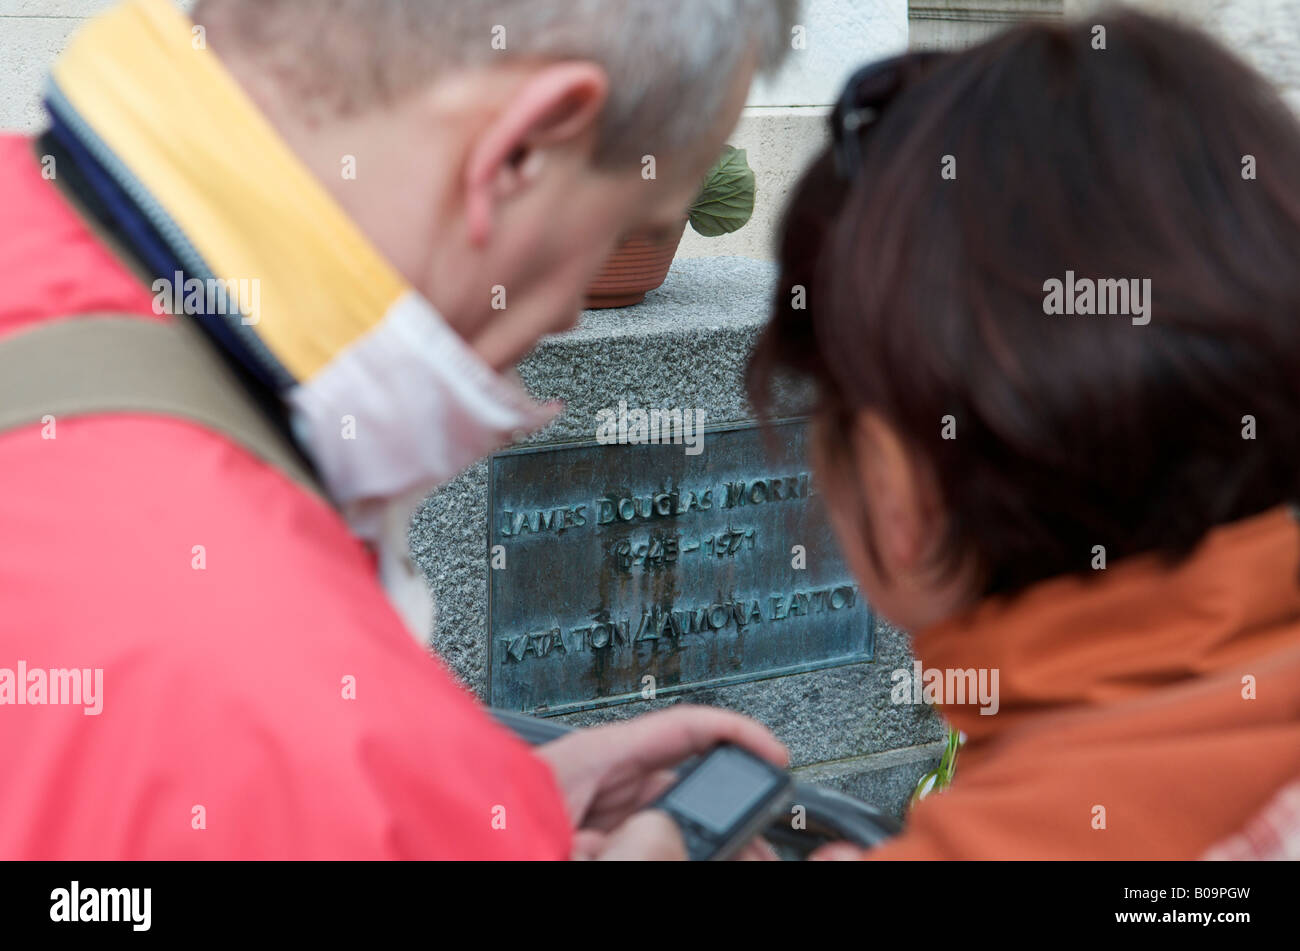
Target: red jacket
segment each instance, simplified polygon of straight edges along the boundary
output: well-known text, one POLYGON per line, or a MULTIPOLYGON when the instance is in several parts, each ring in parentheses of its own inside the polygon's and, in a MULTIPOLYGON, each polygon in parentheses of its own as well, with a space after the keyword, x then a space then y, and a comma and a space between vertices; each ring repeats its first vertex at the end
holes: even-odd
MULTIPOLYGON (((0 670, 103 670, 102 713, 88 716, 83 705, 0 704, 0 859, 526 859, 566 858, 572 830, 548 766, 490 720, 468 692, 414 642, 384 596, 368 553, 332 509, 230 441, 196 425, 160 417, 108 415, 58 421, 52 441, 38 425, 0 435, 0 670)), ((94 236, 41 172, 29 140, 0 138, 0 339, 60 317, 108 312, 154 319, 151 294, 94 236)))

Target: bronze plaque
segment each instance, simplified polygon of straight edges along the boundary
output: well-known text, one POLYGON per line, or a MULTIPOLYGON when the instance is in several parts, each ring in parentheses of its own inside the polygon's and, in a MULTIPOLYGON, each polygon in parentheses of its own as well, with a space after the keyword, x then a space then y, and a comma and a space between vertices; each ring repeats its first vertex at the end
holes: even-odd
POLYGON ((698 687, 784 675, 872 659, 872 616, 838 548, 820 503, 806 458, 807 424, 799 420, 776 423, 772 440, 754 425, 705 430, 701 453, 690 456, 682 445, 577 445, 506 451, 491 458, 489 485, 489 696, 493 706, 541 714, 570 712, 698 687))

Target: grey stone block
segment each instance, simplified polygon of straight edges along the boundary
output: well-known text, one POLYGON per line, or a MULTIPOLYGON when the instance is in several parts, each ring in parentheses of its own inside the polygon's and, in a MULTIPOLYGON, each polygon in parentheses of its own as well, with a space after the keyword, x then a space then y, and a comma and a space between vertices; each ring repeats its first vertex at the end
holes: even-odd
POLYGON ((940 741, 856 758, 811 766, 796 770, 796 778, 817 786, 834 789, 874 805, 897 819, 904 820, 907 805, 920 778, 937 767, 946 745, 940 741))
MULTIPOLYGON (((750 350, 769 313, 775 278, 774 265, 744 257, 676 261, 667 283, 636 308, 586 313, 576 330, 545 339, 518 370, 535 398, 564 400, 567 411, 547 429, 524 440, 526 446, 593 440, 597 412, 626 400, 629 405, 704 408, 710 425, 750 420, 754 414, 744 394, 743 375, 750 350)), ((695 688, 675 696, 565 715, 561 719, 573 725, 591 725, 683 702, 704 703, 743 712, 767 724, 790 748, 795 767, 854 759, 897 749, 909 749, 943 738, 942 724, 928 707, 896 706, 890 702, 891 672, 912 662, 907 636, 877 621, 874 661, 730 685, 695 688)), ((415 517, 411 535, 413 556, 428 576, 438 607, 432 646, 473 691, 486 696, 488 559, 487 538, 488 465, 480 462, 429 499, 415 517)), ((897 789, 881 778, 876 790, 896 801, 897 789)), ((927 768, 919 761, 912 784, 927 768)), ((901 764, 894 784, 903 783, 901 764)))

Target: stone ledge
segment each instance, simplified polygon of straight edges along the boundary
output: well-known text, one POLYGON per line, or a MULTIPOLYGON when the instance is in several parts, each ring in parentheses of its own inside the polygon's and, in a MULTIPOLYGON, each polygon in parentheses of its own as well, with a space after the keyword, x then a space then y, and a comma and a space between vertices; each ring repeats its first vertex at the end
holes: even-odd
POLYGON ((713 330, 731 328, 756 331, 764 325, 769 315, 776 277, 776 265, 764 261, 741 256, 718 256, 714 257, 675 260, 664 285, 648 294, 645 301, 633 307, 584 311, 578 326, 573 330, 544 338, 522 369, 555 349, 584 344, 596 338, 608 339, 643 338, 699 329, 713 330))
POLYGON ((775 265, 745 257, 676 260, 664 286, 650 293, 644 302, 631 308, 585 312, 575 330, 546 338, 518 368, 522 379, 536 400, 563 400, 567 410, 546 429, 523 440, 521 446, 594 439, 597 413, 626 399, 630 406, 703 409, 709 425, 748 420, 754 415, 744 392, 743 371, 754 342, 769 316, 776 277, 775 265))
POLYGON ((902 819, 913 791, 922 776, 937 767, 946 746, 944 740, 910 747, 796 769, 794 774, 799 780, 823 787, 832 788, 869 803, 897 818, 902 819))
MULTIPOLYGON (((596 413, 625 399, 630 406, 704 408, 709 425, 750 420, 753 414, 744 393, 743 375, 752 343, 767 320, 776 273, 774 264, 746 258, 707 258, 676 262, 665 286, 635 308, 585 313, 576 330, 547 338, 520 366, 521 377, 536 398, 565 400, 567 411, 551 426, 523 442, 540 445, 594 440, 596 413)), ((796 767, 845 760, 942 739, 943 726, 930 708, 891 703, 891 671, 912 666, 911 649, 905 634, 877 621, 874 661, 722 686, 700 686, 676 695, 561 716, 565 723, 588 726, 684 702, 705 703, 745 713, 769 725, 790 747, 796 767)), ((431 645, 471 689, 483 696, 486 688, 488 464, 480 462, 429 499, 415 516, 411 536, 413 556, 428 578, 438 603, 438 624, 431 645)), ((879 777, 877 801, 892 808, 904 780, 879 777)))

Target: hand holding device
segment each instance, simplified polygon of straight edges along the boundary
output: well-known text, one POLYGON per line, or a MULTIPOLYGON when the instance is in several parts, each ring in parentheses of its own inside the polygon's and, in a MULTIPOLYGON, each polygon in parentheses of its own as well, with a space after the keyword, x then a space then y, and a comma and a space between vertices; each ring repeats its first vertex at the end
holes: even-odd
POLYGON ((650 807, 668 813, 680 829, 690 861, 730 859, 789 805, 793 782, 789 774, 736 745, 722 743, 682 775, 680 779, 650 807))

